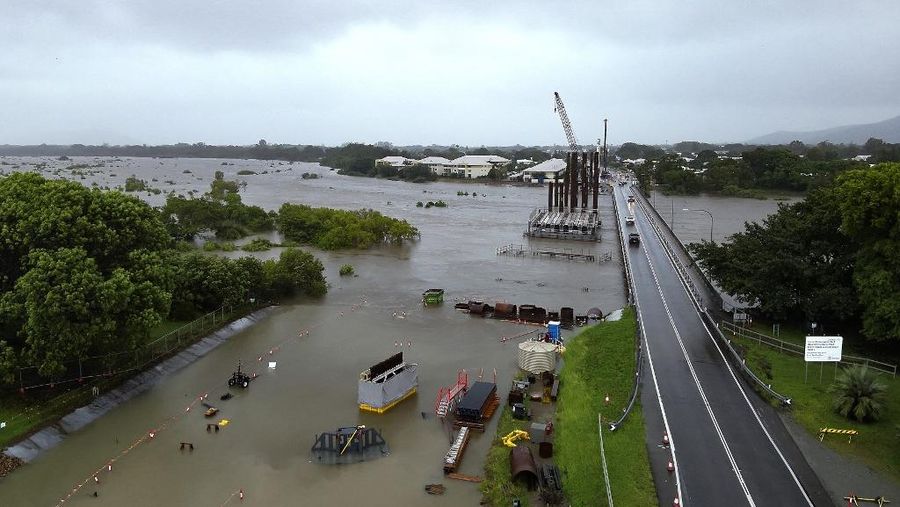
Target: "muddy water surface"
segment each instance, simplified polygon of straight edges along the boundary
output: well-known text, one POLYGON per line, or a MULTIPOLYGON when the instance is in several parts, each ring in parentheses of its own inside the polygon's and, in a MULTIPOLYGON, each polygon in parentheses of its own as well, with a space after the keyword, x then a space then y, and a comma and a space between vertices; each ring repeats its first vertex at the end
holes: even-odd
MULTIPOLYGON (((0 482, 0 505, 53 505, 103 464, 170 417, 179 416, 152 440, 133 449, 106 472, 73 495, 66 505, 220 505, 241 488, 246 495, 242 505, 478 505, 478 485, 445 479, 441 472, 442 457, 449 445, 449 435, 432 413, 438 387, 451 383, 460 367, 492 379, 495 368, 501 391, 509 384, 516 365, 516 340, 501 344, 500 338, 533 329, 519 325, 471 317, 453 310, 453 301, 471 298, 536 304, 554 309, 571 305, 579 314, 593 306, 608 312, 624 304, 610 200, 604 199, 604 241, 591 244, 525 240, 521 234, 531 209, 544 203, 546 189, 458 183, 410 184, 339 176, 313 164, 283 164, 251 161, 222 166, 219 160, 89 159, 61 162, 52 159, 2 159, 24 170, 44 161, 47 176, 73 162, 99 164, 81 183, 115 187, 132 173, 164 191, 205 191, 216 169, 248 182, 242 194, 246 202, 274 210, 284 201, 345 208, 372 208, 408 220, 421 229, 421 240, 401 247, 384 247, 361 252, 314 252, 325 264, 331 288, 325 299, 293 301, 191 365, 93 423, 0 482), (360 371, 398 350, 399 341, 408 360, 419 363, 419 394, 382 416, 359 413, 356 404, 356 381, 360 371), (389 457, 354 465, 328 466, 309 463, 309 450, 316 433, 358 423, 379 428, 392 449, 389 457), (509 243, 612 254, 612 262, 590 263, 495 255, 497 246, 509 243), (238 358, 248 361, 261 376, 248 390, 223 403, 217 400, 238 358), (204 431, 207 421, 198 409, 184 414, 185 407, 201 392, 207 392, 230 424, 217 434, 204 431), (445 287, 448 299, 442 307, 422 309, 420 292, 431 287, 445 287), (441 498, 425 495, 424 484, 443 481, 448 490, 441 498), (353 264, 359 276, 341 278, 336 272, 342 263, 353 264), (416 208, 416 201, 446 200, 448 208, 416 208), (271 173, 236 177, 237 170, 248 169, 271 173), (194 453, 179 451, 179 442, 194 442, 194 453), (301 172, 318 172, 320 179, 301 179, 301 172), (457 191, 476 192, 479 196, 457 196, 457 191), (278 362, 274 370, 263 367, 270 360, 278 362)), ((479 476, 494 424, 485 434, 474 436, 459 472, 479 476)), ((153 204, 162 203, 162 195, 142 195, 153 204)), ((62 170, 59 175, 80 180, 62 170)), ((278 255, 276 249, 259 256, 278 255)))
MULTIPOLYGON (((238 503, 231 495, 243 488, 245 505, 478 505, 477 485, 445 479, 441 472, 442 457, 449 445, 448 431, 431 415, 438 387, 451 383, 460 367, 492 379, 495 368, 501 392, 508 385, 516 366, 516 340, 501 344, 500 338, 530 330, 520 325, 475 318, 453 311, 453 302, 473 298, 549 307, 573 306, 578 314, 593 306, 608 312, 625 304, 610 199, 602 199, 604 224, 601 243, 530 241, 520 235, 531 209, 546 202, 545 189, 460 183, 412 184, 342 176, 313 164, 195 159, 109 159, 77 156, 70 162, 44 158, 0 157, 1 172, 32 170, 90 185, 117 187, 132 173, 162 193, 141 193, 150 204, 162 204, 165 193, 206 192, 215 171, 248 182, 242 193, 245 202, 276 210, 283 201, 349 209, 370 208, 408 220, 421 229, 421 240, 401 247, 383 247, 361 252, 314 252, 325 264, 331 289, 323 299, 293 301, 275 310, 269 318, 241 332, 206 356, 74 434, 0 482, 0 506, 54 505, 91 474, 148 432, 169 420, 167 428, 116 461, 113 468, 74 494, 65 505, 151 506, 162 505, 214 506, 238 503), (356 404, 356 380, 361 370, 397 351, 400 342, 408 360, 419 363, 419 394, 382 416, 359 413, 356 404), (379 428, 392 449, 388 458, 353 465, 327 466, 310 463, 308 450, 316 433, 360 423, 379 428), (496 255, 496 247, 510 243, 611 254, 612 262, 587 263, 496 255), (200 410, 183 411, 198 394, 206 392, 231 423, 216 435, 205 432, 206 421, 200 410), (218 399, 238 358, 261 376, 249 389, 222 403, 218 399), (425 309, 420 305, 420 293, 431 286, 448 290, 444 306, 425 309), (448 487, 445 496, 427 497, 422 487, 440 481, 448 487), (359 276, 341 278, 336 272, 342 263, 353 264, 359 276), (446 200, 448 208, 416 208, 416 201, 446 200), (179 442, 194 442, 194 453, 179 451, 179 442), (318 173, 320 179, 301 179, 302 172, 318 173), (65 169, 73 164, 95 165, 86 169, 65 169), (237 176, 238 170, 251 170, 261 174, 237 176), (278 362, 274 371, 264 367, 269 360, 278 362)), ((664 217, 671 206, 676 232, 686 243, 708 234, 709 216, 680 209, 707 207, 716 217, 715 238, 738 231, 744 220, 757 220, 775 209, 775 201, 701 197, 673 199, 670 207, 662 195, 656 203, 664 217)), ((473 437, 459 472, 478 476, 495 427, 492 423, 485 434, 473 437)), ((278 249, 255 254, 264 257, 277 255, 278 249)))

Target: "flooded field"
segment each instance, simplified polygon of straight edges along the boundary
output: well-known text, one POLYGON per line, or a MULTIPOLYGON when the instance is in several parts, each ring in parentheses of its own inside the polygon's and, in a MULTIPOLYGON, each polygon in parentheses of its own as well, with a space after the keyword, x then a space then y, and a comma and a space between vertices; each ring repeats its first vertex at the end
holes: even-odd
MULTIPOLYGON (((73 495, 65 505, 219 505, 238 502, 233 493, 244 490, 243 505, 477 505, 480 497, 476 484, 445 479, 440 462, 449 445, 449 433, 432 414, 438 388, 452 383, 459 368, 493 379, 495 371, 503 395, 516 368, 516 339, 503 343, 499 340, 534 328, 469 316, 453 310, 453 303, 474 298, 548 307, 572 306, 578 314, 596 306, 607 313, 625 304, 610 198, 602 198, 603 238, 598 244, 525 239, 521 236, 530 211, 545 202, 547 189, 450 182, 417 184, 341 176, 315 164, 193 159, 100 159, 75 157, 72 161, 5 157, 0 171, 31 170, 103 187, 120 186, 132 174, 162 191, 140 196, 158 206, 168 191, 204 193, 217 170, 248 183, 241 193, 245 202, 274 210, 284 202, 351 209, 370 208, 410 221, 421 230, 421 240, 399 247, 382 247, 366 251, 314 252, 325 264, 330 290, 324 299, 291 301, 196 362, 79 431, 0 482, 0 505, 54 505, 111 459, 169 419, 166 428, 118 459, 113 467, 73 495), (358 372, 400 350, 419 367, 419 393, 382 416, 360 413, 355 403, 358 372), (358 423, 380 429, 392 452, 380 460, 343 466, 316 465, 308 459, 315 434, 358 423), (509 243, 611 255, 611 261, 591 263, 496 255, 497 247, 509 243), (230 423, 218 433, 206 433, 202 410, 184 411, 198 395, 206 392, 230 423), (218 401, 239 358, 261 377, 228 401, 218 401), (446 289, 446 302, 437 308, 422 308, 421 292, 432 286, 446 289), (444 496, 426 496, 424 485, 441 481, 448 487, 444 496), (448 208, 416 208, 416 201, 447 201, 448 208), (359 276, 338 277, 339 265, 352 264, 359 276), (194 452, 179 451, 180 442, 194 442, 194 452), (73 174, 70 164, 97 165, 73 174), (237 176, 242 169, 268 174, 237 176), (303 172, 319 174, 319 179, 301 179, 303 172), (277 361, 276 369, 264 368, 267 361, 277 361)), ((703 213, 679 212, 682 207, 714 206, 717 235, 736 231, 735 223, 759 218, 775 208, 775 202, 734 199, 683 205, 675 202, 684 231, 708 231, 709 217, 703 213)), ((495 427, 492 423, 485 434, 473 437, 459 472, 478 476, 495 427)), ((255 254, 263 257, 277 255, 277 250, 255 254)))

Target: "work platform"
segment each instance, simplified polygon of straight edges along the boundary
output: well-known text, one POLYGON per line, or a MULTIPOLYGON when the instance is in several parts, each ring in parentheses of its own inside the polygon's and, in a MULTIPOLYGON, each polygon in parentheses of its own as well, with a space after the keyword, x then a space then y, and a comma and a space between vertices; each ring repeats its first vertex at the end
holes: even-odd
POLYGON ((524 235, 530 237, 558 239, 588 241, 596 241, 600 239, 601 220, 597 211, 588 209, 572 210, 561 208, 537 208, 530 215, 524 235))
POLYGON ((555 259, 564 259, 572 261, 599 262, 606 262, 611 260, 612 256, 610 252, 604 252, 598 253, 582 249, 577 252, 571 249, 557 249, 526 247, 520 244, 506 244, 497 248, 497 255, 517 257, 522 257, 529 255, 533 257, 537 257, 555 259))

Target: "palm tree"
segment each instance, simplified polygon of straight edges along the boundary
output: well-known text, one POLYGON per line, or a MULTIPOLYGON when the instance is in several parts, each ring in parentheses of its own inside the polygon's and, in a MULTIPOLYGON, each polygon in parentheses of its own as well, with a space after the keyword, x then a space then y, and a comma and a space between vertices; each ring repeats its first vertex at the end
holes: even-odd
POLYGON ((834 410, 842 416, 862 422, 869 421, 874 421, 878 419, 882 411, 886 385, 878 381, 876 374, 865 366, 854 365, 842 370, 838 376, 832 389, 836 394, 833 404, 834 410))

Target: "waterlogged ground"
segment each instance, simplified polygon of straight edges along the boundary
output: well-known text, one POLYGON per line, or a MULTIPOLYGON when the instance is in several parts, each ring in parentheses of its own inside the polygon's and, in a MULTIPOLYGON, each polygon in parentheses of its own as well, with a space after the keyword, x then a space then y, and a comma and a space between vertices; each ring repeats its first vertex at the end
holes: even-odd
MULTIPOLYGON (((473 298, 549 307, 573 306, 578 314, 593 306, 608 312, 625 304, 610 200, 603 199, 603 240, 597 244, 526 240, 521 234, 531 209, 546 202, 546 189, 450 182, 416 184, 340 176, 315 164, 201 159, 74 158, 66 162, 50 158, 0 157, 0 171, 38 171, 49 177, 64 177, 92 186, 116 188, 133 174, 160 191, 136 194, 154 205, 162 204, 166 193, 205 193, 216 170, 248 183, 242 193, 244 202, 275 210, 283 201, 349 209, 370 208, 410 221, 422 231, 419 242, 358 252, 313 252, 324 262, 331 289, 325 299, 287 303, 262 322, 242 332, 205 357, 78 432, 0 482, 0 505, 55 505, 87 478, 88 484, 74 493, 64 505, 219 505, 239 502, 232 494, 243 488, 243 505, 420 505, 478 505, 478 485, 443 478, 440 462, 450 442, 447 430, 431 415, 438 387, 451 383, 460 367, 492 379, 496 368, 500 390, 505 392, 516 366, 516 339, 503 344, 499 339, 534 329, 513 324, 476 318, 453 311, 453 302, 473 298), (382 416, 361 414, 356 407, 356 380, 361 370, 397 351, 400 342, 408 360, 419 363, 419 394, 382 416), (379 428, 391 447, 391 455, 377 461, 340 466, 310 464, 308 452, 316 433, 359 423, 379 428), (510 243, 611 254, 612 262, 588 263, 495 255, 497 246, 510 243), (238 358, 248 362, 262 376, 245 391, 224 402, 217 400, 238 358), (207 392, 230 424, 217 434, 205 432, 206 421, 200 410, 184 411, 199 393, 207 392), (429 287, 445 287, 448 299, 442 307, 422 309, 419 294, 429 287), (123 455, 123 450, 168 420, 165 430, 123 455), (448 487, 444 496, 427 497, 423 487, 441 481, 448 487), (448 208, 416 208, 416 201, 447 201, 448 208), (92 473, 119 455, 112 471, 102 472, 95 484, 92 473), (359 276, 339 277, 338 267, 352 263, 359 276), (179 442, 194 442, 194 453, 179 451, 179 442), (303 172, 319 174, 319 179, 301 179, 303 172), (238 176, 239 170, 251 170, 259 174, 238 176), (264 366, 269 360, 278 363, 273 371, 264 366), (66 169, 74 164, 94 166, 66 169)), ((725 198, 706 203, 716 215, 739 217, 716 232, 773 211, 776 202, 725 198)), ((494 427, 471 441, 459 472, 478 476, 494 427)), ((675 218, 700 231, 709 224, 706 213, 683 213, 675 218)), ((255 254, 264 257, 278 254, 274 250, 255 254)))

